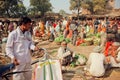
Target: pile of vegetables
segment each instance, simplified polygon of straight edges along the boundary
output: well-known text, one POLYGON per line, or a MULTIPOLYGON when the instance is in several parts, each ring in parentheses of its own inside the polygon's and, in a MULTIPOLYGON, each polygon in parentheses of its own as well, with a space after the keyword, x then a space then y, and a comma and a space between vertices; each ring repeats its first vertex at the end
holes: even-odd
POLYGON ((66 41, 68 44, 70 41, 70 39, 68 38, 64 38, 64 36, 62 35, 58 36, 60 37, 55 38, 55 42, 59 42, 66 41))
POLYGON ((85 39, 84 39, 86 44, 88 45, 92 45, 93 43, 93 38, 87 38, 85 39))
POLYGON ((80 46, 89 46, 85 43, 81 43, 80 46))
POLYGON ((99 45, 101 40, 99 39, 101 38, 94 38, 93 43, 95 45, 99 45))
POLYGON ((100 38, 101 34, 100 33, 92 34, 89 33, 85 35, 87 36, 85 37, 90 38, 94 36, 98 38, 100 38))
POLYGON ((90 37, 89 38, 94 36, 94 34, 87 33, 86 36, 86 37, 90 37))
POLYGON ((87 57, 82 54, 76 54, 73 61, 70 65, 72 67, 74 67, 80 65, 85 65, 87 61, 87 57))
POLYGON ((99 33, 97 33, 93 35, 96 37, 99 38, 101 37, 101 34, 99 33))
POLYGON ((94 39, 92 38, 86 38, 84 39, 87 43, 87 41, 92 41, 94 39))
POLYGON ((80 44, 80 46, 87 46, 95 44, 93 45, 99 45, 100 44, 100 40, 101 34, 99 33, 93 34, 89 34, 89 33, 85 36, 88 37, 84 39, 85 43, 80 44))

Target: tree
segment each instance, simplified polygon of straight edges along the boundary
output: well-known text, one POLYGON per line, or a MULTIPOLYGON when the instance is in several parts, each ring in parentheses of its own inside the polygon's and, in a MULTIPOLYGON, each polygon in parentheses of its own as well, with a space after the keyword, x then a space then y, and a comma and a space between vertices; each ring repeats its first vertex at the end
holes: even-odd
POLYGON ((27 11, 29 16, 33 17, 34 16, 35 18, 35 15, 38 15, 38 11, 36 7, 30 7, 27 11))
POLYGON ((81 7, 88 10, 92 13, 94 12, 93 9, 93 4, 92 0, 84 0, 83 2, 82 0, 81 7))
POLYGON ((79 13, 81 6, 81 0, 70 0, 70 5, 71 3, 70 8, 70 10, 77 10, 78 12, 78 18, 79 20, 79 15, 80 11, 79 13))
POLYGON ((77 2, 76 1, 78 0, 70 0, 70 10, 77 10, 78 9, 77 2))
POLYGON ((23 4, 22 0, 3 0, 4 2, 4 6, 2 7, 0 7, 0 14, 1 16, 10 17, 20 17, 22 15, 26 15, 26 9, 23 4))
POLYGON ((93 3, 93 10, 95 14, 98 14, 105 11, 106 0, 94 0, 92 1, 93 3))
POLYGON ((66 12, 65 11, 61 9, 59 12, 60 15, 65 16, 66 14, 66 12))
POLYGON ((52 6, 50 2, 50 0, 30 0, 30 7, 31 5, 33 9, 30 10, 36 9, 36 11, 41 13, 41 16, 45 16, 44 15, 47 11, 51 11, 52 10, 52 6))
POLYGON ((70 10, 78 10, 78 12, 80 7, 81 7, 88 10, 93 14, 101 14, 101 13, 106 11, 106 6, 104 5, 106 5, 108 0, 70 0, 70 5, 71 3, 70 8, 70 10))

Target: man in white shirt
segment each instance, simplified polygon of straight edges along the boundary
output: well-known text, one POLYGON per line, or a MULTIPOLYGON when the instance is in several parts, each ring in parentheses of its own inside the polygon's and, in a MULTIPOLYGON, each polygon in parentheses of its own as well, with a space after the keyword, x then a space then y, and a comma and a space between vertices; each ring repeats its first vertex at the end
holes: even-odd
POLYGON ((72 61, 73 57, 73 53, 67 46, 67 44, 64 40, 61 44, 61 46, 58 50, 57 58, 58 57, 62 62, 63 67, 64 66, 69 65, 72 61))
POLYGON ((32 72, 31 61, 30 49, 34 50, 38 50, 38 47, 35 47, 32 41, 31 35, 29 31, 31 24, 31 19, 27 17, 22 17, 20 20, 20 26, 15 30, 10 33, 9 34, 6 46, 6 53, 13 61, 17 61, 15 62, 17 65, 14 71, 29 71, 27 72, 18 74, 14 74, 13 76, 13 80, 31 80, 32 76, 32 72))
POLYGON ((87 64, 89 67, 88 71, 89 71, 92 76, 99 77, 103 76, 105 74, 105 70, 104 66, 105 58, 104 54, 101 53, 102 49, 100 46, 98 46, 93 49, 93 53, 90 54, 87 64))

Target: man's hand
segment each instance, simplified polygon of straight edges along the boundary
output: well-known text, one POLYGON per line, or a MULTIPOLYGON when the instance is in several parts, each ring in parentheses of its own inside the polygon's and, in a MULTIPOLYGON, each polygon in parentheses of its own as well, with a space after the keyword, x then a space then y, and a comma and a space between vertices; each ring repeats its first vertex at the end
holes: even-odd
POLYGON ((36 46, 35 47, 34 51, 35 49, 36 51, 40 49, 36 46))
POLYGON ((17 59, 15 58, 14 57, 13 62, 16 66, 20 64, 19 63, 17 59))

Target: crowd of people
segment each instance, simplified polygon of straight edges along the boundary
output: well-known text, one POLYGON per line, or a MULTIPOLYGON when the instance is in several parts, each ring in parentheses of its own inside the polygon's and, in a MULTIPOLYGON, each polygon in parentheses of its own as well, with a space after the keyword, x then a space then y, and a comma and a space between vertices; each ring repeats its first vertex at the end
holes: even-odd
MULTIPOLYGON (((104 64, 108 65, 112 67, 120 67, 120 49, 119 51, 120 45, 120 37, 119 32, 120 22, 119 20, 105 19, 82 20, 73 20, 65 17, 65 18, 57 20, 51 21, 52 20, 48 20, 44 22, 43 20, 37 21, 32 21, 30 18, 26 17, 22 17, 19 22, 0 22, 0 34, 1 42, 4 43, 5 41, 1 39, 6 38, 6 47, 3 53, 4 53, 9 56, 12 60, 12 61, 16 66, 17 67, 13 70, 16 71, 25 71, 29 70, 28 72, 19 74, 15 74, 13 77, 13 80, 31 80, 32 76, 31 65, 31 60, 30 49, 35 50, 39 50, 39 47, 35 45, 34 45, 33 41, 37 38, 38 39, 42 39, 43 37, 47 37, 46 40, 53 41, 54 41, 55 38, 63 34, 64 38, 69 38, 74 46, 77 46, 77 40, 81 39, 83 41, 87 34, 93 34, 100 33, 101 37, 100 36, 101 40, 100 45, 97 46, 90 55, 87 64, 87 66, 90 66, 84 69, 87 70, 94 76, 99 77, 104 75, 107 68, 104 64)), ((61 61, 63 66, 65 65, 69 65, 73 59, 73 55, 74 51, 70 50, 67 46, 67 44, 64 40, 61 44, 61 46, 58 50, 58 52, 57 57, 62 60, 61 61)))

